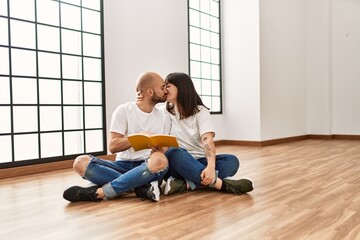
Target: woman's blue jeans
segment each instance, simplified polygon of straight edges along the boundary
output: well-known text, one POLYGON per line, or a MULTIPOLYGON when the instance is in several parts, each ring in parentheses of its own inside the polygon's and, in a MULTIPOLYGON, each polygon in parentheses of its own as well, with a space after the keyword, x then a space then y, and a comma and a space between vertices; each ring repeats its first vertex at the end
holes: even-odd
POLYGON ((140 186, 144 185, 153 181, 162 179, 168 170, 168 167, 161 171, 154 173, 150 171, 145 160, 139 161, 112 161, 104 160, 94 157, 93 156, 89 163, 85 172, 84 178, 99 186, 102 186, 104 192, 107 198, 114 198, 121 194, 140 186))
MULTIPOLYGON (((207 162, 206 158, 201 158, 197 159, 192 156, 188 151, 182 148, 175 148, 171 147, 165 154, 168 159, 169 164, 169 168, 167 176, 172 176, 176 178, 185 179, 193 191, 197 187, 203 187, 200 176, 202 172, 207 166, 207 162)), ((238 158, 236 156, 229 154, 217 154, 216 159, 215 168, 218 178, 222 179, 233 176, 237 173, 240 165, 238 158)))

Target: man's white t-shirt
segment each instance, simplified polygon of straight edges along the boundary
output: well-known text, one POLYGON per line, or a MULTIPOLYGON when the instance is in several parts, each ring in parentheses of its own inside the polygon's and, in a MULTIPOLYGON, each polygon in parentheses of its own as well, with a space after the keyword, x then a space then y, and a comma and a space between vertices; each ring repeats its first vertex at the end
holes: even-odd
POLYGON ((176 107, 175 116, 167 112, 167 113, 171 120, 170 135, 176 136, 180 147, 184 148, 195 158, 201 158, 205 157, 201 137, 204 133, 211 132, 215 133, 211 122, 209 110, 203 106, 199 105, 198 107, 200 111, 194 115, 189 117, 185 119, 180 120, 180 116, 178 111, 176 107))
MULTIPOLYGON (((153 111, 149 113, 144 112, 139 109, 135 102, 129 102, 118 106, 112 115, 111 123, 110 128, 110 132, 113 132, 121 134, 125 136, 138 133, 142 131, 149 131, 155 134, 168 134, 169 128, 169 120, 165 121, 168 117, 164 113, 163 104, 156 105, 153 109, 153 111)), ((127 150, 123 151, 116 154, 116 160, 142 160, 147 159, 150 155, 151 149, 147 149, 138 151, 134 151, 133 147, 127 150)))

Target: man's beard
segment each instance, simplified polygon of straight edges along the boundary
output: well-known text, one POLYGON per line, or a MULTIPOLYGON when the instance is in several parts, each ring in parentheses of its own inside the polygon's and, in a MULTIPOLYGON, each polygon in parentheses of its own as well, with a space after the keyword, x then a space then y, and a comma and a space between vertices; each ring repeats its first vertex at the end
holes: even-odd
POLYGON ((152 100, 153 103, 156 104, 160 102, 165 102, 166 98, 166 95, 165 95, 162 97, 159 96, 155 93, 151 100, 152 100))

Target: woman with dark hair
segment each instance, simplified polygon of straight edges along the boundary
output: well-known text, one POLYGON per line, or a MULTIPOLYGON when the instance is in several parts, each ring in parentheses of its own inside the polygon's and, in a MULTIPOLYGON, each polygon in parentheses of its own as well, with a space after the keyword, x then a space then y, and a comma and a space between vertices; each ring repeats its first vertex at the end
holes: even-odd
POLYGON ((220 154, 216 155, 215 145, 213 140, 215 133, 210 120, 210 114, 209 110, 203 103, 196 91, 193 83, 191 79, 187 74, 176 72, 168 75, 165 80, 167 90, 166 109, 171 119, 171 127, 170 134, 176 136, 179 142, 180 148, 171 148, 167 150, 165 154, 168 158, 169 164, 168 178, 165 187, 164 194, 168 195, 189 190, 194 190, 205 186, 226 192, 241 194, 249 192, 253 190, 253 184, 251 180, 247 179, 232 180, 228 179, 237 173, 239 166, 239 161, 236 156, 229 154, 220 154))

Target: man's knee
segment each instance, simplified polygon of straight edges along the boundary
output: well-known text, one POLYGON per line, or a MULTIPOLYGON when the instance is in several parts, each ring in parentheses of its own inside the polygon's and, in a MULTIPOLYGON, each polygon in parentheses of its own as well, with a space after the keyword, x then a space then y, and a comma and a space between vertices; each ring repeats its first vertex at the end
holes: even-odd
POLYGON ((168 161, 166 157, 163 153, 159 152, 155 152, 153 153, 152 153, 148 161, 148 167, 150 171, 154 173, 157 172, 164 170, 168 165, 168 161))
POLYGON ((84 176, 85 172, 90 160, 91 160, 91 157, 87 155, 79 155, 75 160, 73 164, 73 167, 74 171, 78 173, 79 175, 84 176))

